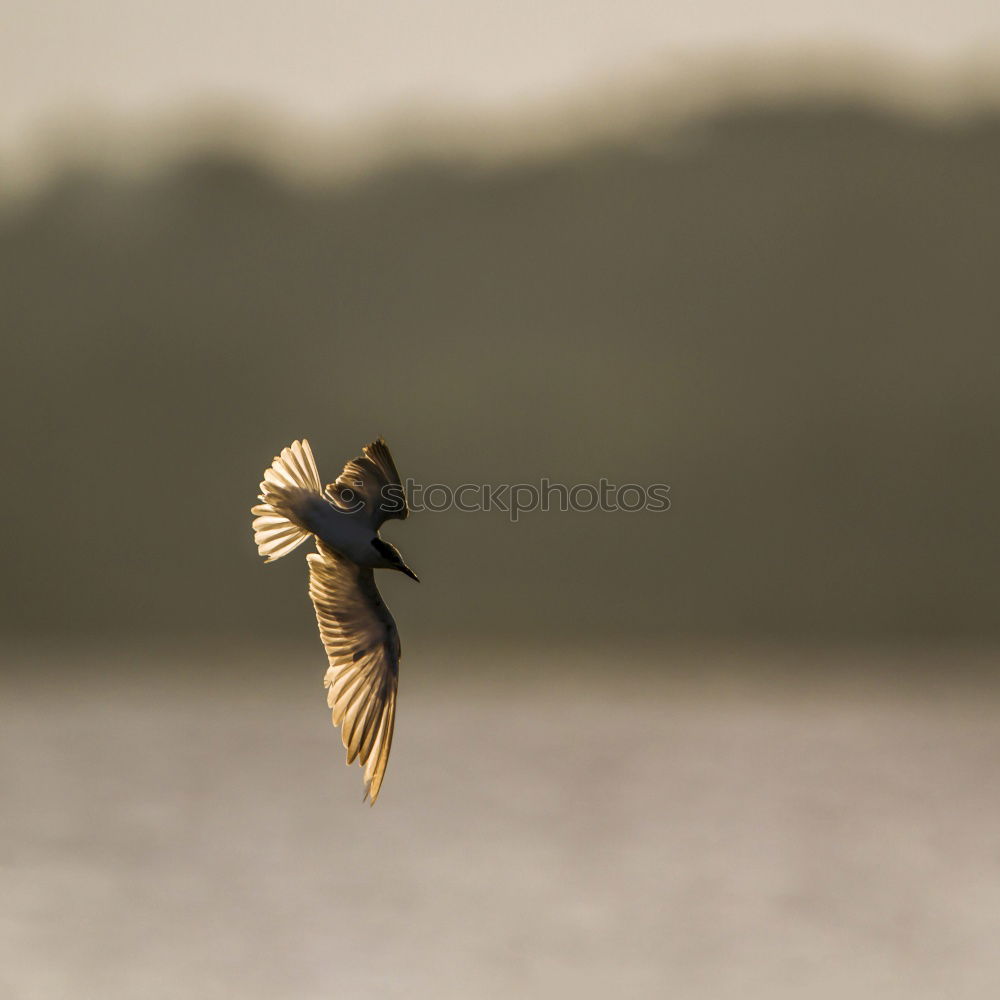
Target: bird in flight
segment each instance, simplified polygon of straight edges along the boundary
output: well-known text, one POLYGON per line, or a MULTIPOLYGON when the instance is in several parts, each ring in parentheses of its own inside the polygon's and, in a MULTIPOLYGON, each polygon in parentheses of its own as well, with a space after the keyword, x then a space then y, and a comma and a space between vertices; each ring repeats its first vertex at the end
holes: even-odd
POLYGON ((260 555, 270 562, 287 555, 312 536, 318 551, 307 555, 310 594, 329 664, 325 679, 333 724, 340 727, 349 765, 356 759, 364 769, 365 794, 374 805, 383 781, 391 745, 395 716, 400 650, 397 627, 376 586, 373 571, 377 568, 396 569, 417 580, 395 547, 378 536, 382 524, 389 519, 405 519, 409 513, 400 479, 386 442, 381 437, 363 448, 363 454, 349 461, 336 482, 322 486, 308 440, 295 441, 275 457, 260 486, 260 503, 252 508, 254 536, 260 555))

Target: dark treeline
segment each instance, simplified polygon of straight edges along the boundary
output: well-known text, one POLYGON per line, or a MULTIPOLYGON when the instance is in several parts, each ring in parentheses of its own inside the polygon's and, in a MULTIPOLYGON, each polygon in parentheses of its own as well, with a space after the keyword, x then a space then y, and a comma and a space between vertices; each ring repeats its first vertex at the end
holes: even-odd
POLYGON ((4 378, 3 599, 0 626, 7 634, 309 636, 302 556, 263 569, 251 544, 248 509, 269 458, 294 436, 310 436, 327 479, 371 436, 386 434, 403 473, 424 482, 668 482, 673 506, 667 514, 527 514, 515 525, 498 514, 427 514, 387 529, 425 582, 385 582, 404 629, 548 635, 572 633, 875 638, 996 636, 1000 601, 998 502, 1000 439, 1000 119, 940 127, 852 108, 734 112, 677 133, 655 132, 545 161, 485 170, 446 164, 397 165, 357 183, 301 190, 244 161, 203 158, 133 182, 70 173, 0 222, 0 316, 4 378))

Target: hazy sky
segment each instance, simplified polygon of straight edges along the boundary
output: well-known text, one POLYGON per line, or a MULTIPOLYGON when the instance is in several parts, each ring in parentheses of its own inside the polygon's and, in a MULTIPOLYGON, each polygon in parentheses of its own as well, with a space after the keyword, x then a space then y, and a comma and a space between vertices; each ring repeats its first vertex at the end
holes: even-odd
POLYGON ((698 0, 350 0, 7 0, 0 2, 0 146, 11 147, 48 119, 76 111, 150 113, 205 99, 257 102, 313 120, 338 123, 409 104, 503 104, 561 93, 600 77, 642 71, 688 55, 735 47, 809 43, 873 45, 899 53, 939 59, 1000 46, 1000 3, 993 0, 698 0))

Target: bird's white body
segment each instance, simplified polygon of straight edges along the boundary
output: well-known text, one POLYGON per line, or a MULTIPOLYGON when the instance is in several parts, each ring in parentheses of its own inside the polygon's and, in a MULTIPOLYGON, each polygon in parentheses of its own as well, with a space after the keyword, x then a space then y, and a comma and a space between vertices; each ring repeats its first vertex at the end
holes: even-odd
POLYGON ((372 544, 377 535, 364 511, 342 510, 327 501, 317 497, 309 505, 307 525, 311 533, 331 548, 360 566, 376 568, 387 568, 391 566, 372 544))

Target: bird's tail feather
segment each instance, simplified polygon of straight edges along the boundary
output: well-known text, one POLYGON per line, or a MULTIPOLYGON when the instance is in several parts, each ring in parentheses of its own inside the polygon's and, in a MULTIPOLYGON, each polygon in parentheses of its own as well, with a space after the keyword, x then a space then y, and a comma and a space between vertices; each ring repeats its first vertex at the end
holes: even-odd
POLYGON ((252 508, 254 536, 260 555, 270 562, 289 554, 309 537, 310 533, 299 513, 305 506, 303 502, 322 495, 322 487, 314 458, 307 440, 303 439, 288 446, 274 460, 260 485, 260 503, 252 508))

